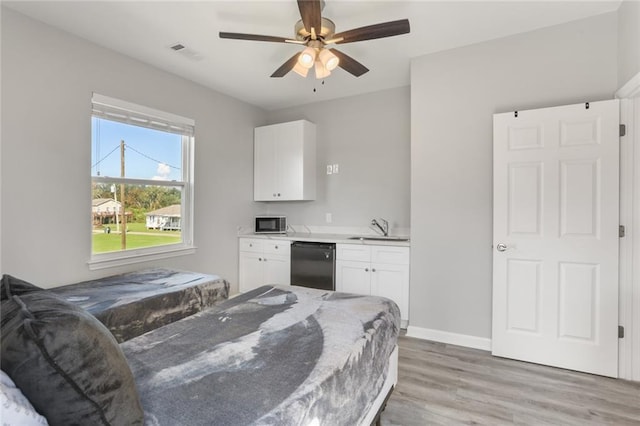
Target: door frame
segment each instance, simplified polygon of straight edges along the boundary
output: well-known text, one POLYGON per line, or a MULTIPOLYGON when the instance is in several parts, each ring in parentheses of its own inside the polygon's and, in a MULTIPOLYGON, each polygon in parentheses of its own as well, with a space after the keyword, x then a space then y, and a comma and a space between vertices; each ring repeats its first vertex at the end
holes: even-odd
POLYGON ((620 123, 626 125, 626 135, 620 138, 620 224, 625 226, 626 236, 619 240, 620 255, 619 274, 619 324, 625 328, 625 337, 619 340, 619 378, 640 381, 640 71, 616 92, 615 97, 620 100, 620 123))

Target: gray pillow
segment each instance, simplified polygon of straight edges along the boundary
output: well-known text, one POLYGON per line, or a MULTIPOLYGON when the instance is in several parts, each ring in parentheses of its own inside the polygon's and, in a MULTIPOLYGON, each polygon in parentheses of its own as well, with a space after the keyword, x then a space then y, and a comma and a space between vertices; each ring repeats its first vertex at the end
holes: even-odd
POLYGON ((94 317, 83 309, 43 289, 12 296, 1 303, 2 328, 0 361, 2 370, 7 373, 33 405, 36 410, 45 416, 51 425, 143 425, 143 412, 132 373, 123 353, 112 334, 94 317))
POLYGON ((4 274, 0 283, 0 300, 4 301, 8 299, 13 295, 20 295, 35 291, 42 291, 43 289, 25 281, 19 279, 7 274, 4 274))

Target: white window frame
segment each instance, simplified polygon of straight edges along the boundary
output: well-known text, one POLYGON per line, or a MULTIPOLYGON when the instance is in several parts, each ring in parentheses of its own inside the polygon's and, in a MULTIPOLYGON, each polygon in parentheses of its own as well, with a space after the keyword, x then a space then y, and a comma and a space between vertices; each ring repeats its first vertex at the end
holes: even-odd
MULTIPOLYGON (((92 170, 90 177, 92 182, 115 184, 149 185, 181 188, 182 197, 181 204, 181 230, 182 242, 173 244, 94 254, 91 247, 91 255, 88 264, 90 270, 95 270, 120 266, 195 253, 196 248, 193 242, 194 228, 193 202, 194 186, 194 136, 195 120, 102 95, 93 92, 92 101, 92 113, 91 118, 96 117, 133 125, 174 133, 182 135, 182 158, 183 182, 163 181, 150 179, 128 178, 104 176, 93 176, 92 170)), ((92 227, 88 236, 92 238, 92 227)))

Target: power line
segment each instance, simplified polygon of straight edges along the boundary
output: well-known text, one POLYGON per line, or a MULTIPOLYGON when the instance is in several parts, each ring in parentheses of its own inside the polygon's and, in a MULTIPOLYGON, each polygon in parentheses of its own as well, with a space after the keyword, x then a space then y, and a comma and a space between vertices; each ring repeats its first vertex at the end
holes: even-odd
MULTIPOLYGON (((156 163, 164 164, 176 170, 180 170, 181 168, 166 163, 166 162, 158 160, 153 158, 148 155, 141 152, 127 144, 124 145, 133 151, 146 158, 156 163)), ((102 158, 92 165, 92 169, 94 168, 106 159, 118 149, 120 148, 120 145, 118 144, 107 154, 102 158)))
POLYGON ((143 153, 139 151, 127 144, 128 145, 124 145, 133 151, 146 158, 157 163, 165 164, 166 165, 174 169, 179 170, 180 170, 180 167, 177 167, 166 163, 166 162, 155 159, 146 154, 143 153))
POLYGON ((121 147, 119 146, 121 145, 116 145, 112 150, 101 159, 99 160, 94 164, 93 164, 91 168, 93 169, 94 168, 107 158, 114 152, 121 147))

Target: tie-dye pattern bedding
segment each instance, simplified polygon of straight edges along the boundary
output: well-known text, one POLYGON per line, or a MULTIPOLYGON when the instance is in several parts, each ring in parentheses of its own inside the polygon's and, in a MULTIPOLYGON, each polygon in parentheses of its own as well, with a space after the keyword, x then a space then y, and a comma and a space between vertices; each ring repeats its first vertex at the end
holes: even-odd
POLYGON ((264 286, 222 303, 214 307, 121 344, 134 374, 145 413, 145 424, 153 425, 357 425, 370 409, 385 380, 390 355, 396 345, 400 323, 399 309, 395 303, 387 299, 287 286, 264 286))
POLYGON ((193 272, 159 268, 117 275, 56 288, 50 290, 86 310, 93 315, 109 329, 119 342, 122 342, 200 311, 228 298, 229 282, 217 276, 193 272))

